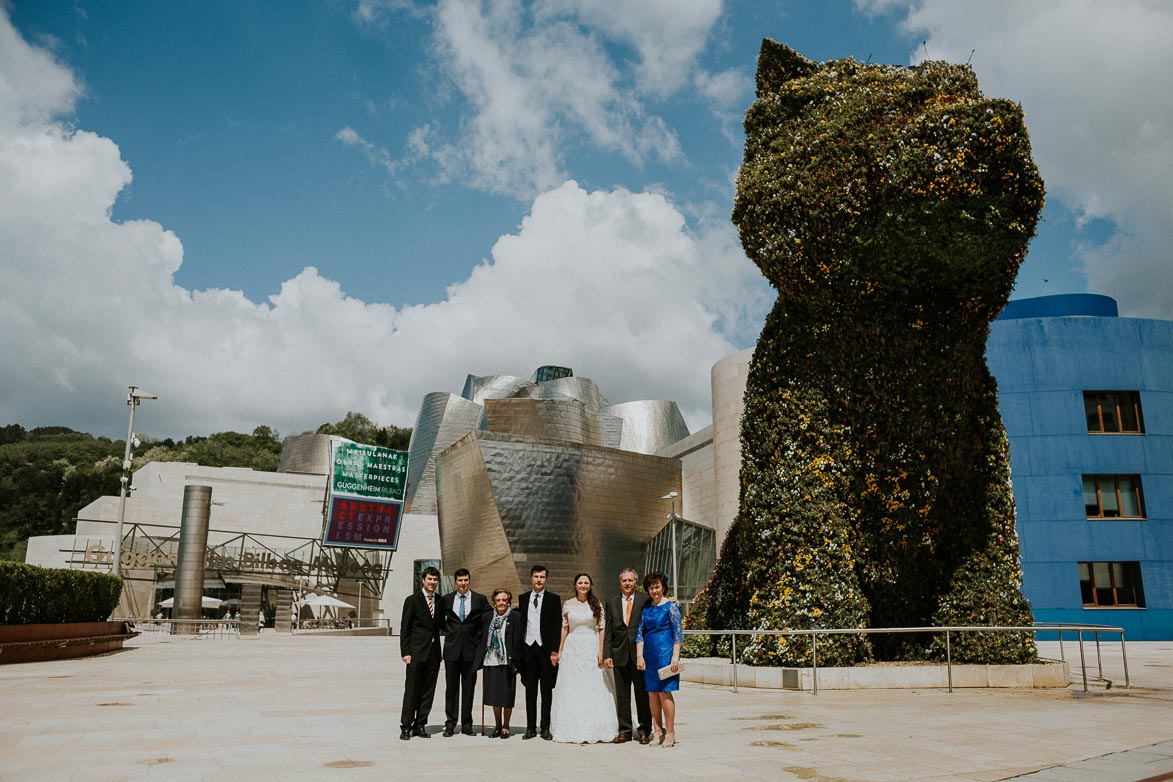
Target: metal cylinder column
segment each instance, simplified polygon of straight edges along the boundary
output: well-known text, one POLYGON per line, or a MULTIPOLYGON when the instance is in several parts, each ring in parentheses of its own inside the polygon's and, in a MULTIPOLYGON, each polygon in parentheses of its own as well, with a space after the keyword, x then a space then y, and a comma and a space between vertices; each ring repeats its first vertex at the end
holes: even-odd
MULTIPOLYGON (((184 491, 175 579, 174 602, 172 616, 176 619, 199 620, 202 616, 202 601, 212 494, 211 486, 185 485, 184 491)), ((175 632, 198 632, 198 625, 183 624, 175 632)))

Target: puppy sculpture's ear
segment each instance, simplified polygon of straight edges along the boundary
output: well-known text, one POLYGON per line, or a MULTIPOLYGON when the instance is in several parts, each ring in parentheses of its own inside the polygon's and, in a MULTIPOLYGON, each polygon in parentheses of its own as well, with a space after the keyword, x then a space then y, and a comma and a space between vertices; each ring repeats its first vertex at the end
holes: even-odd
POLYGON ((817 70, 818 65, 793 49, 779 42, 767 38, 763 40, 758 60, 756 79, 757 98, 762 98, 776 91, 778 87, 787 81, 809 75, 817 70))

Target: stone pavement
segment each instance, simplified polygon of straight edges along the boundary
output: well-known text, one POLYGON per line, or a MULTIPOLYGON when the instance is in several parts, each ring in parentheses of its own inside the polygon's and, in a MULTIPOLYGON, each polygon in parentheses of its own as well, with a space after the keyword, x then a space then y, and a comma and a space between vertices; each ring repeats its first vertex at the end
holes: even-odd
MULTIPOLYGON (((1104 676, 1117 682, 1109 691, 1100 685, 1086 698, 1074 688, 1054 691, 976 690, 828 691, 818 694, 709 688, 686 684, 678 696, 678 747, 667 749, 628 744, 588 746, 468 737, 398 740, 398 715, 404 675, 396 638, 265 635, 255 640, 211 640, 141 636, 123 651, 86 659, 0 666, 0 780, 286 780, 531 779, 556 780, 790 779, 829 782, 904 780, 998 780, 1024 778, 1038 782, 1173 780, 1173 641, 1129 644, 1132 689, 1123 689, 1118 644, 1104 643, 1104 676)), ((443 726, 442 675, 431 720, 434 734, 443 726)), ((512 726, 525 728, 521 697, 512 726)), ((1058 644, 1045 643, 1043 653, 1057 657, 1058 644)), ((1078 660, 1078 649, 1069 642, 1066 656, 1078 660)))

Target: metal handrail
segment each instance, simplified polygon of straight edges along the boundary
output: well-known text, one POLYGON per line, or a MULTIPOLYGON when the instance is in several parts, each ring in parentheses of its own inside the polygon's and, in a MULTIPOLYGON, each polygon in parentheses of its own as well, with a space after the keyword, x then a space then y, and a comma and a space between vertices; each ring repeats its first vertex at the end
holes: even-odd
POLYGON ((1087 675, 1084 655, 1083 632, 1093 632, 1095 636, 1100 675, 1102 679, 1102 659, 1100 655, 1099 637, 1101 633, 1119 634, 1126 688, 1131 687, 1127 661, 1125 633, 1123 627, 1089 624, 1036 623, 1030 626, 967 626, 880 628, 840 628, 796 630, 683 630, 684 635, 730 636, 732 641, 733 691, 738 692, 736 636, 811 636, 812 650, 812 694, 818 696, 818 668, 817 647, 818 637, 825 635, 851 635, 917 633, 945 634, 947 678, 947 691, 953 693, 952 678, 951 633, 976 632, 1059 632, 1061 659, 1065 662, 1062 643, 1063 632, 1077 632, 1080 651, 1083 692, 1088 693, 1087 675))
POLYGON ((366 617, 361 619, 338 619, 296 620, 291 623, 291 633, 303 634, 324 633, 362 629, 369 629, 390 628, 390 618, 383 618, 366 617))
POLYGON ((238 638, 240 620, 222 619, 173 619, 133 618, 129 620, 140 632, 177 635, 188 635, 198 638, 212 637, 217 638, 238 638), (176 632, 177 628, 192 627, 197 631, 192 633, 176 632))

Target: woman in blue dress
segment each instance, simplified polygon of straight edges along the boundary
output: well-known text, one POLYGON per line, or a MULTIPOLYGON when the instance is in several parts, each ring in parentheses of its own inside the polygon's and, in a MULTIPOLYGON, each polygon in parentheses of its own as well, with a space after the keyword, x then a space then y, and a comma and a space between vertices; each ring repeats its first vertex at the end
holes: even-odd
POLYGON ((679 689, 680 652, 682 640, 682 620, 679 607, 664 596, 669 582, 665 573, 652 571, 645 576, 644 587, 649 596, 649 603, 644 606, 636 636, 637 668, 643 670, 653 718, 653 731, 652 744, 668 748, 675 746, 674 722, 675 706, 673 693, 679 689), (670 675, 662 679, 660 671, 667 668, 670 675))

